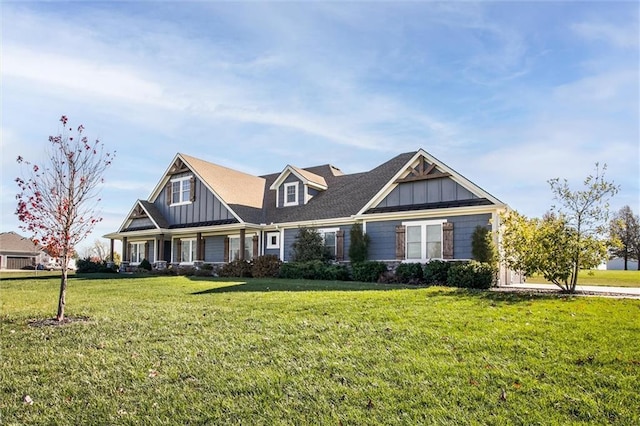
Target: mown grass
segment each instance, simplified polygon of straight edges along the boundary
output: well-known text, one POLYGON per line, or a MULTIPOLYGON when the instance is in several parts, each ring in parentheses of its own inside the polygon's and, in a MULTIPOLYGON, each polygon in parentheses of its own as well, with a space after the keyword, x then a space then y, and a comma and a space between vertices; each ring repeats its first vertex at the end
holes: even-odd
POLYGON ((175 277, 76 279, 70 280, 67 314, 90 319, 61 326, 33 327, 29 321, 50 317, 55 313, 58 280, 8 280, 0 282, 2 309, 0 328, 2 351, 0 406, 2 425, 35 424, 562 424, 640 424, 640 356, 637 338, 640 334, 640 301, 632 300, 538 296, 436 288, 416 288, 356 283, 308 282, 282 280, 251 280, 241 282, 175 277), (23 403, 24 394, 33 398, 33 405, 23 403))
MULTIPOLYGON (((640 271, 626 270, 581 270, 578 275, 578 285, 603 286, 626 287, 640 287, 640 271)), ((550 283, 541 276, 535 275, 527 279, 527 283, 550 283)))

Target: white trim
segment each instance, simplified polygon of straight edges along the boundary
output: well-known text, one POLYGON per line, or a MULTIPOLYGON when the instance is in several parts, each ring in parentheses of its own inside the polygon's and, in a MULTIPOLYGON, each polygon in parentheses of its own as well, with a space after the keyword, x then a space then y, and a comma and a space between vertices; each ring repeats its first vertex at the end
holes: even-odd
POLYGON ((443 260, 443 229, 442 225, 447 222, 446 218, 441 220, 406 221, 401 223, 405 228, 405 257, 401 262, 407 263, 416 262, 425 263, 430 260, 435 259, 443 260), (434 258, 428 257, 426 242, 427 242, 427 226, 433 226, 436 225, 440 225, 440 257, 434 258), (421 236, 420 243, 421 255, 419 259, 415 258, 408 259, 408 237, 406 231, 406 227, 420 227, 421 236))
POLYGON ((276 190, 276 208, 277 208, 281 207, 279 205, 279 198, 280 188, 279 186, 276 190))
POLYGON ((325 245, 326 247, 325 240, 325 233, 334 233, 335 235, 335 242, 334 251, 332 254, 333 256, 337 255, 337 233, 340 229, 339 227, 336 227, 332 228, 320 228, 315 230, 322 236, 323 240, 323 245, 325 245))
POLYGON ((355 219, 366 220, 371 222, 376 221, 380 221, 417 218, 425 218, 425 216, 437 217, 446 216, 462 216, 472 214, 490 214, 504 210, 506 206, 472 206, 470 207, 448 208, 395 212, 383 213, 365 214, 352 216, 355 219))
POLYGON ((284 240, 285 234, 285 229, 280 229, 280 260, 284 262, 285 246, 284 240))
MULTIPOLYGON (((169 206, 170 207, 185 205, 192 203, 191 198, 191 192, 196 189, 191 187, 193 175, 188 176, 183 176, 178 178, 174 178, 170 179, 171 189, 171 198, 169 206), (179 192, 178 190, 179 197, 179 201, 174 203, 173 200, 175 192, 173 186, 174 183, 179 183, 179 192), (187 199, 182 199, 185 192, 184 187, 184 182, 189 181, 189 191, 187 195, 187 199)), ((194 182, 195 185, 195 179, 194 182)))
POLYGON ((276 231, 269 231, 267 232, 266 233, 266 249, 279 249, 280 247, 280 232, 276 231), (274 244, 271 243, 271 238, 275 236, 276 238, 276 243, 274 244))
POLYGON ((136 252, 137 254, 138 260, 134 261, 130 260, 130 264, 133 265, 139 265, 144 258, 144 247, 147 242, 145 241, 135 241, 131 242, 130 241, 126 242, 130 245, 129 252, 129 259, 131 259, 134 244, 137 248, 136 252), (140 247, 142 247, 142 250, 140 250, 140 247))
POLYGON ((475 195, 487 199, 496 206, 501 206, 505 204, 460 174, 449 167, 445 164, 422 149, 419 149, 415 154, 387 183, 355 216, 359 216, 383 200, 398 184, 394 182, 409 173, 408 169, 423 156, 430 164, 434 164, 444 172, 449 173, 451 179, 475 195))
POLYGON ((297 182, 294 182, 284 183, 284 191, 283 206, 286 207, 291 206, 295 206, 299 205, 299 182, 295 181, 297 182), (295 188, 295 199, 293 202, 289 202, 288 199, 288 189, 292 187, 295 188))
MULTIPOLYGON (((280 187, 284 182, 288 176, 292 174, 306 185, 309 185, 320 190, 326 190, 328 186, 310 180, 305 177, 296 171, 294 167, 290 165, 287 165, 280 174, 270 187, 271 190, 274 190, 280 187)), ((318 176, 321 178, 323 176, 318 176)))
POLYGON ((181 249, 179 254, 180 262, 178 262, 182 265, 191 265, 196 261, 195 257, 197 256, 197 238, 189 237, 185 238, 178 238, 181 242, 181 249), (190 255, 194 257, 195 258, 188 261, 184 261, 180 258, 182 258, 182 251, 185 242, 192 242, 191 246, 190 255))

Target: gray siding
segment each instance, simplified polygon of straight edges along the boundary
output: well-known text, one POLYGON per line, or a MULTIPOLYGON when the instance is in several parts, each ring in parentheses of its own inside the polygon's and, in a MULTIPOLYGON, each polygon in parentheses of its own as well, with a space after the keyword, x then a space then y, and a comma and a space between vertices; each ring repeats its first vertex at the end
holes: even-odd
MULTIPOLYGON (((154 203, 157 208, 166 219, 170 225, 195 223, 231 219, 235 218, 224 206, 218 198, 210 191, 196 177, 195 182, 195 200, 193 203, 172 207, 167 205, 166 192, 164 188, 154 203)), ((173 176, 176 177, 189 176, 190 172, 173 176)))
MULTIPOLYGON (((282 184, 280 185, 278 193, 278 207, 284 207, 285 195, 285 183, 298 183, 298 205, 304 204, 304 187, 301 181, 293 174, 289 174, 282 184)), ((290 205, 286 207, 291 207, 290 205)))
POLYGON ((205 257, 204 262, 220 263, 224 262, 224 236, 213 236, 211 237, 205 237, 205 251, 204 255, 205 257))
POLYGON ((454 249, 454 258, 459 259, 472 259, 471 246, 471 237, 477 225, 487 226, 491 217, 491 214, 478 214, 474 215, 447 217, 404 220, 377 222, 367 222, 366 227, 366 231, 370 238, 369 255, 369 260, 391 260, 395 259, 396 227, 404 221, 436 220, 445 219, 449 222, 453 223, 454 249))
MULTIPOLYGON (((291 261, 293 257, 293 251, 292 246, 298 233, 298 228, 293 229, 284 229, 284 261, 291 261)), ((318 229, 337 228, 344 231, 344 259, 345 261, 349 260, 348 256, 348 252, 350 244, 350 233, 351 225, 328 225, 326 226, 322 226, 311 228, 314 229, 318 229)), ((279 250, 276 250, 277 253, 272 253, 278 255, 279 255, 279 250)), ((281 244, 283 243, 281 240, 281 244)))
POLYGON ((430 203, 452 201, 473 199, 478 197, 454 181, 450 178, 444 178, 440 179, 426 180, 400 184, 379 203, 376 207, 388 207, 430 203))

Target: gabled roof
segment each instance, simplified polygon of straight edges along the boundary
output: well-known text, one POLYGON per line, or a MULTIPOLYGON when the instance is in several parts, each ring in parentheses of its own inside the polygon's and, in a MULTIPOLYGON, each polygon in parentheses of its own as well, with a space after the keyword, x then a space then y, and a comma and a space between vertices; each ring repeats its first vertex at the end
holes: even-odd
POLYGON ((12 231, 0 233, 0 251, 5 253, 9 252, 16 253, 36 253, 42 250, 42 248, 34 243, 31 239, 23 237, 15 232, 12 231))
POLYGON ((231 206, 242 206, 252 209, 261 209, 265 185, 264 178, 248 174, 184 154, 178 153, 149 197, 149 201, 153 203, 159 195, 172 175, 171 171, 177 163, 182 163, 197 176, 200 181, 240 220, 241 216, 231 206))
MULTIPOLYGON (((445 164, 422 149, 420 149, 414 153, 406 153, 413 154, 403 167, 401 167, 395 175, 361 208, 358 214, 363 214, 378 203, 398 184, 400 179, 409 176, 412 172, 412 164, 420 162, 422 158, 426 159, 437 171, 437 176, 445 176, 450 178, 472 193, 479 197, 488 200, 490 204, 500 205, 504 205, 504 203, 449 167, 445 164)), ((403 179, 406 181, 411 179, 403 179)))
POLYGON ((296 167, 291 165, 287 165, 270 187, 271 190, 275 190, 282 184, 289 174, 293 174, 305 184, 323 190, 327 190, 327 183, 324 177, 307 170, 296 167))

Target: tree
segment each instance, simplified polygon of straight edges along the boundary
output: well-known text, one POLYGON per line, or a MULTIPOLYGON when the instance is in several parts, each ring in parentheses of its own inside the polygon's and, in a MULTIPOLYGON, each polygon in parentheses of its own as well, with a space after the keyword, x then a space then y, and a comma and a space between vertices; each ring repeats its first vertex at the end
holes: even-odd
POLYGON ((559 203, 558 207, 554 206, 542 219, 529 219, 515 211, 502 215, 502 259, 510 268, 521 271, 528 275, 539 273, 565 291, 574 292, 577 284, 578 270, 595 267, 607 259, 607 244, 603 237, 608 214, 608 200, 619 191, 619 187, 604 179, 606 164, 601 170, 596 163, 596 173, 587 177, 583 182, 585 189, 572 191, 566 179, 561 182, 558 178, 549 180, 554 197, 559 203))
POLYGON ((552 206, 552 212, 557 212, 566 223, 566 225, 574 231, 570 248, 572 257, 571 291, 574 291, 577 284, 578 270, 591 268, 606 260, 606 243, 603 239, 608 218, 609 201, 621 188, 612 182, 605 181, 606 163, 600 168, 599 163, 595 163, 595 174, 587 176, 583 182, 584 190, 571 190, 567 180, 562 180, 555 178, 548 181, 555 199, 559 202, 558 206, 552 206))
POLYGON ((42 167, 27 161, 20 155, 16 161, 27 169, 24 178, 18 177, 16 181, 20 191, 16 196, 18 203, 16 211, 19 220, 23 222, 22 229, 33 234, 33 240, 59 253, 62 271, 56 319, 61 322, 64 318, 68 270, 68 262, 72 255, 77 244, 90 234, 97 223, 103 220, 98 216, 99 192, 105 170, 110 166, 115 154, 104 150, 104 146, 98 139, 91 143, 83 134, 84 128, 81 124, 75 132, 72 127, 67 127, 68 119, 63 115, 60 120, 62 124, 62 131, 57 135, 49 137, 50 147, 46 150, 48 162, 42 167))
POLYGON ((303 262, 317 260, 326 261, 330 259, 330 255, 328 252, 327 247, 325 247, 323 237, 317 230, 303 227, 300 228, 293 244, 293 259, 297 262, 303 262))
MULTIPOLYGON (((640 248, 640 216, 634 215, 630 206, 626 205, 619 210, 609 224, 610 239, 612 243, 610 248, 610 252, 613 256, 623 258, 624 260, 624 270, 628 270, 628 260, 631 259, 639 260, 640 248)), ((638 263, 638 270, 640 270, 640 260, 638 263)))
POLYGON ((351 262, 356 263, 366 261, 368 258, 368 247, 370 239, 368 235, 363 232, 362 225, 359 223, 355 223, 350 230, 350 243, 348 255, 351 262))
POLYGON ((472 256, 477 261, 486 263, 495 264, 497 260, 497 254, 491 231, 484 226, 478 225, 475 229, 472 235, 472 256))
POLYGON ((99 239, 95 239, 93 244, 85 249, 85 253, 84 257, 93 259, 99 262, 107 261, 110 256, 109 251, 109 246, 104 242, 99 239))

